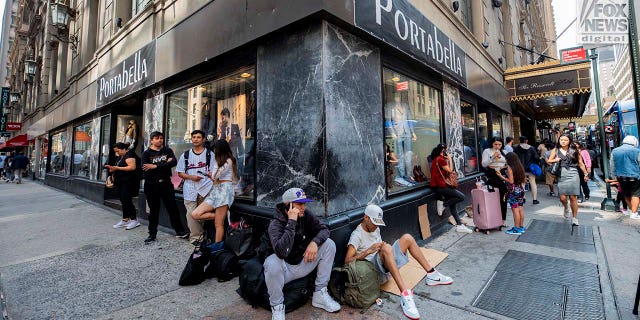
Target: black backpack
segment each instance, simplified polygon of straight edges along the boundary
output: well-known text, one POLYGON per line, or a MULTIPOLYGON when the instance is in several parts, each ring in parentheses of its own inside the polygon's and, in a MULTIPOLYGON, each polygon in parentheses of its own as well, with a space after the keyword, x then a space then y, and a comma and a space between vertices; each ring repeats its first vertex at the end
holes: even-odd
MULTIPOLYGON (((239 277, 239 287, 236 291, 243 299, 253 307, 259 306, 267 310, 271 310, 268 291, 266 286, 263 265, 262 261, 258 255, 244 262, 243 270, 239 277)), ((315 277, 315 272, 299 279, 293 280, 285 284, 283 288, 284 303, 286 312, 293 311, 305 305, 313 293, 315 277)))
POLYGON ((204 270, 204 277, 208 278, 212 278, 217 277, 219 282, 225 282, 230 280, 239 275, 240 271, 240 266, 239 261, 236 255, 230 251, 225 249, 212 253, 210 257, 209 263, 204 270))
POLYGON ((196 285, 202 283, 205 279, 205 266, 209 263, 210 265, 210 257, 209 252, 205 249, 197 247, 189 257, 187 263, 180 276, 179 281, 179 286, 185 286, 196 285))

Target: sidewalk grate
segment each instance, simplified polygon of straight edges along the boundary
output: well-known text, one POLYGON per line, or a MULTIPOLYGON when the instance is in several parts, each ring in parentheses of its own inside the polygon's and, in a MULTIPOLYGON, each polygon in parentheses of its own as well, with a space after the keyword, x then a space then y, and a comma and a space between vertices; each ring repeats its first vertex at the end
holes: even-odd
POLYGON ((495 269, 493 276, 476 298, 473 303, 475 307, 512 318, 521 319, 604 319, 604 309, 597 266, 593 264, 517 251, 509 250, 495 269))
POLYGON ((576 226, 572 228, 569 223, 560 223, 549 221, 533 219, 525 233, 518 237, 517 241, 575 251, 584 252, 595 253, 595 247, 593 237, 593 231, 591 226, 576 226))

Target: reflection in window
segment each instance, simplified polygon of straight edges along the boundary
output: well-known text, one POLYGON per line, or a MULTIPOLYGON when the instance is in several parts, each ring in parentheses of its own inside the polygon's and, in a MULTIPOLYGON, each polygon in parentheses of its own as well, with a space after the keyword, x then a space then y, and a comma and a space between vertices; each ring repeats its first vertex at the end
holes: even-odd
POLYGON ((427 157, 435 146, 440 142, 440 94, 437 90, 391 70, 384 69, 384 84, 385 142, 387 186, 389 192, 395 192, 412 187, 426 184, 430 174, 429 162, 427 157))
POLYGON ((72 175, 75 175, 89 178, 91 166, 91 144, 92 136, 91 129, 92 131, 91 121, 74 128, 73 151, 72 175))
POLYGON ((462 134, 463 143, 464 167, 464 174, 470 174, 478 171, 478 153, 476 149, 475 111, 474 106, 464 101, 461 101, 462 134))
POLYGON ((40 178, 44 178, 45 176, 47 160, 48 148, 48 140, 46 139, 46 135, 44 135, 39 138, 37 138, 41 140, 41 147, 39 163, 39 168, 38 177, 40 178))
POLYGON ((62 131, 51 136, 51 148, 50 171, 52 173, 61 174, 65 174, 65 166, 66 140, 67 138, 66 131, 62 131))
POLYGON ((487 132, 488 134, 488 128, 487 113, 485 112, 480 112, 482 113, 478 113, 478 148, 479 154, 482 154, 482 150, 483 151, 489 147, 489 141, 488 143, 489 138, 487 132))
POLYGON ((237 161, 238 176, 240 180, 236 187, 236 197, 241 197, 253 199, 254 191, 255 147, 255 70, 251 68, 242 70, 217 80, 196 86, 170 94, 168 98, 168 122, 167 143, 169 147, 173 149, 177 158, 191 147, 190 134, 195 129, 205 131, 206 147, 212 147, 215 140, 224 139, 228 142, 237 161))
POLYGON ((132 0, 132 17, 136 15, 142 11, 146 6, 152 2, 152 0, 132 0))
MULTIPOLYGON (((100 143, 100 151, 98 168, 103 168, 105 164, 108 164, 109 154, 111 149, 109 144, 110 138, 111 128, 111 115, 107 115, 100 119, 101 126, 100 143)), ((98 180, 105 180, 107 176, 106 169, 97 171, 99 175, 98 180)))
POLYGON ((492 137, 500 137, 504 139, 503 135, 502 134, 502 121, 501 116, 498 112, 494 112, 493 111, 491 120, 492 132, 492 137))

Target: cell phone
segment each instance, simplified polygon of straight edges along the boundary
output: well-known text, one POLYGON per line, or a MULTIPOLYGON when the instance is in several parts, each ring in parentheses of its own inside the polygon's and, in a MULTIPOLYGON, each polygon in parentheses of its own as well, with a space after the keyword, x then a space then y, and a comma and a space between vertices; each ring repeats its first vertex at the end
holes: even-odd
POLYGON ((205 176, 207 176, 207 174, 205 172, 201 171, 197 171, 198 174, 205 176))

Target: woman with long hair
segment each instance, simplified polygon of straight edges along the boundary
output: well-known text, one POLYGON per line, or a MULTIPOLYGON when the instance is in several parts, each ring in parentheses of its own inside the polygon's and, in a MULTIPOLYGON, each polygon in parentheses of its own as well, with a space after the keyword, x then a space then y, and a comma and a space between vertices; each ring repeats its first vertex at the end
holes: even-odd
POLYGON ((214 220, 215 228, 215 242, 210 248, 212 252, 222 250, 224 246, 224 224, 227 213, 234 200, 234 182, 238 180, 236 172, 237 170, 236 160, 227 141, 223 139, 219 139, 214 144, 213 150, 217 168, 214 173, 209 172, 208 177, 213 180, 214 185, 209 195, 192 213, 192 217, 197 220, 214 220))
POLYGON ((500 137, 493 137, 491 140, 491 147, 484 150, 482 154, 482 166, 485 170, 485 173, 487 177, 487 184, 490 185, 499 190, 501 211, 503 223, 503 226, 506 227, 507 203, 505 197, 507 192, 507 188, 504 182, 497 174, 497 172, 506 168, 506 161, 505 154, 503 150, 504 145, 500 137))
POLYGON ((448 146, 440 142, 432 151, 431 156, 432 161, 431 168, 431 174, 430 187, 443 199, 438 202, 437 210, 439 215, 441 216, 445 205, 449 206, 451 215, 454 219, 456 223, 456 231, 463 233, 470 233, 474 232, 463 224, 458 216, 456 208, 456 204, 464 200, 465 198, 464 194, 458 190, 448 187, 445 182, 445 176, 453 172, 454 168, 451 157, 446 151, 448 146))
POLYGON ((580 169, 578 172, 583 195, 585 201, 590 199, 590 190, 588 186, 587 180, 584 179, 584 175, 591 177, 591 169, 592 165, 590 156, 588 151, 582 143, 575 141, 574 143, 575 149, 579 151, 586 169, 586 173, 583 173, 580 169))
POLYGON ((526 179, 526 174, 523 166, 516 153, 509 153, 505 156, 506 158, 507 166, 506 171, 507 175, 506 177, 499 171, 496 172, 499 178, 505 182, 507 186, 507 190, 506 198, 511 208, 514 220, 514 227, 504 231, 508 234, 521 235, 525 230, 523 225, 524 221, 525 190, 524 186, 526 179))
POLYGON ((556 147, 552 150, 547 163, 552 164, 560 161, 561 169, 560 177, 558 179, 558 193, 562 204, 564 208, 564 218, 568 220, 570 217, 569 213, 572 212, 572 225, 579 225, 577 216, 578 208, 577 196, 580 191, 580 176, 577 170, 582 170, 584 176, 583 180, 588 180, 587 170, 585 166, 580 152, 576 150, 570 135, 564 134, 559 137, 556 147))
POLYGON ((105 165, 109 172, 113 174, 114 183, 122 206, 122 219, 112 227, 115 228, 124 228, 128 231, 141 225, 136 218, 136 209, 131 198, 138 195, 140 187, 140 175, 138 174, 140 163, 140 159, 133 150, 129 150, 130 144, 128 143, 119 142, 114 145, 113 149, 117 157, 115 165, 105 165))

